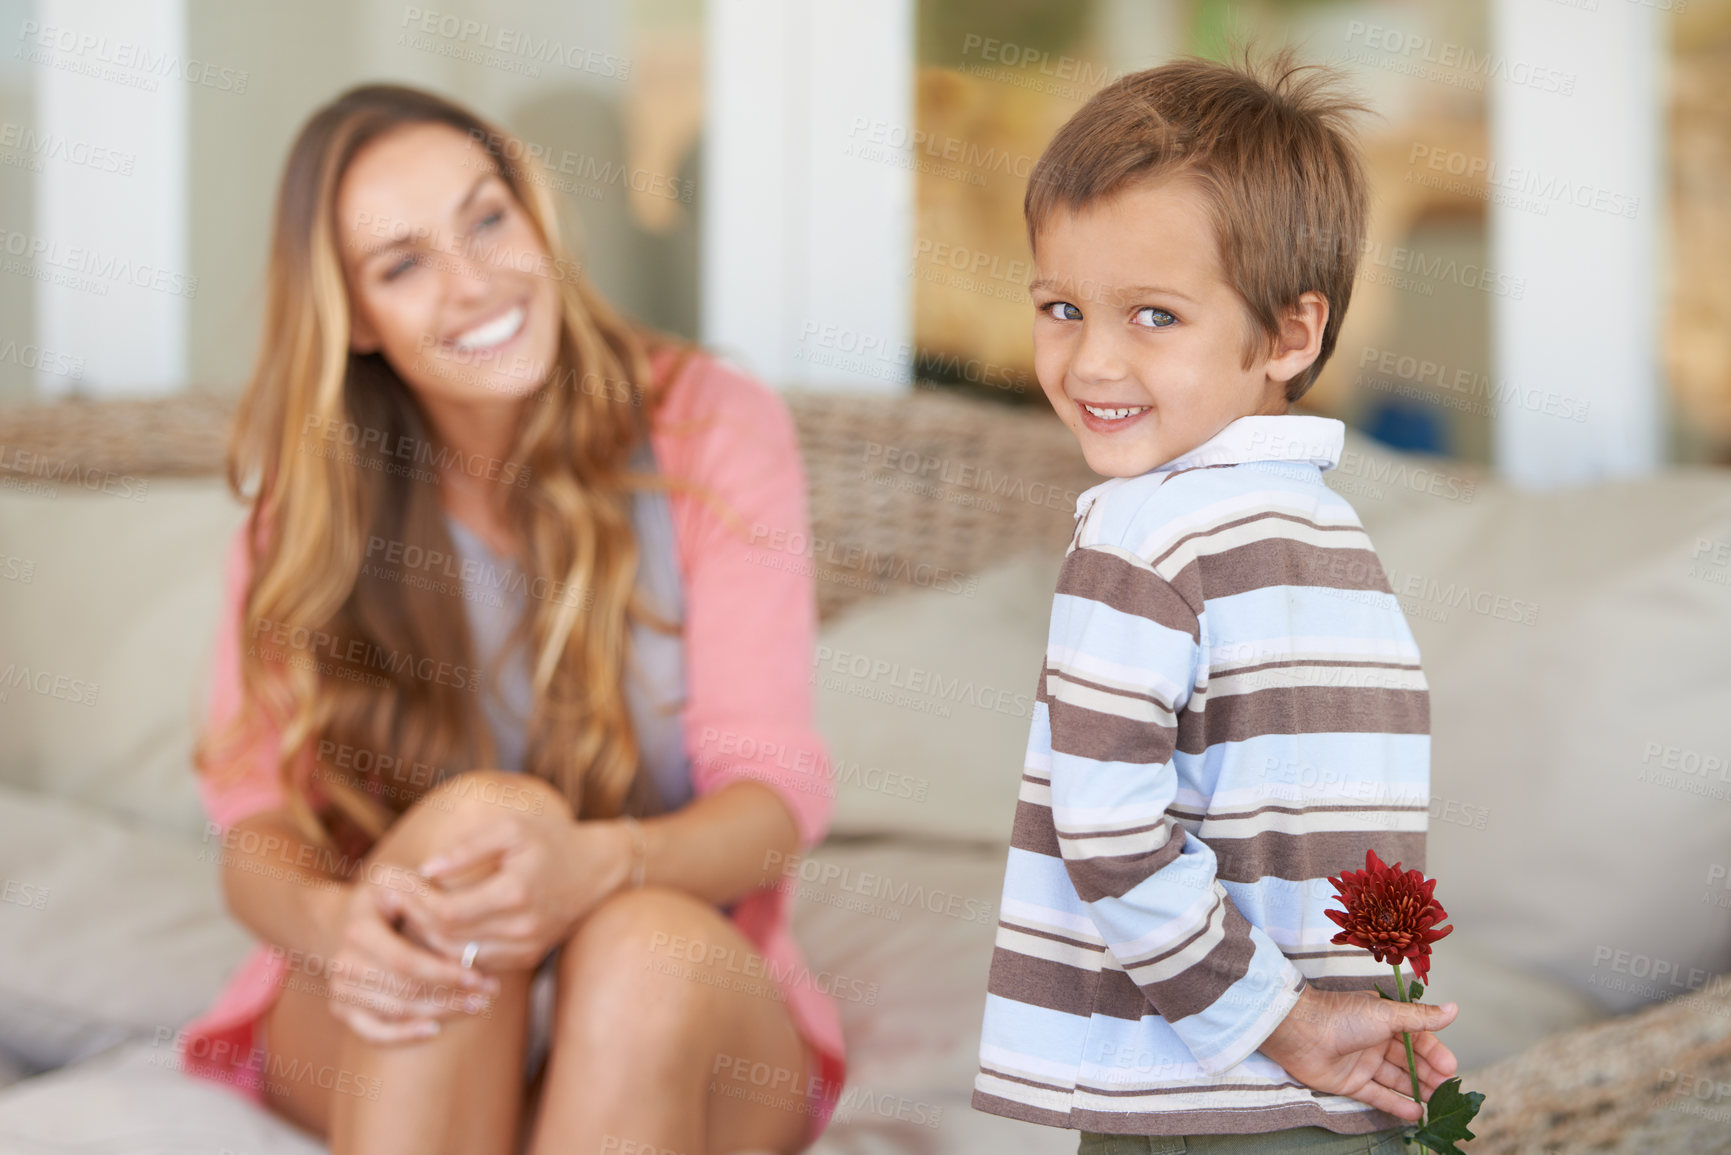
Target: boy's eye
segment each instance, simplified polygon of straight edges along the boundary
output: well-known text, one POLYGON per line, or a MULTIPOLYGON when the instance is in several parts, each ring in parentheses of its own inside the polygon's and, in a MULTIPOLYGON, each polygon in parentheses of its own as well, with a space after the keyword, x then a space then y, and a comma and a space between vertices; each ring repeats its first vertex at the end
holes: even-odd
POLYGON ((477 230, 486 228, 498 223, 504 217, 504 211, 501 208, 488 214, 479 221, 476 226, 477 230))
POLYGON ((1055 301, 1040 307, 1042 312, 1056 320, 1071 321, 1082 319, 1081 310, 1074 305, 1064 301, 1055 301))
POLYGON ((1144 307, 1137 310, 1135 315, 1136 323, 1155 328, 1162 328, 1169 327, 1176 323, 1177 318, 1168 311, 1154 307, 1144 307))

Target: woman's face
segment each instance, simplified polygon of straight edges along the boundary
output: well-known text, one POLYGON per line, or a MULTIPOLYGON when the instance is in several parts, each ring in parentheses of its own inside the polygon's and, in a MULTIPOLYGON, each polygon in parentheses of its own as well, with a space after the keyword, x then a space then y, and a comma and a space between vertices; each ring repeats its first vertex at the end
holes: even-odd
POLYGON ((338 240, 351 301, 351 348, 360 353, 380 352, 406 384, 427 399, 471 404, 495 399, 515 401, 533 392, 546 378, 558 344, 560 296, 555 278, 575 272, 566 263, 552 261, 532 222, 484 149, 462 132, 445 125, 422 124, 402 127, 368 144, 353 159, 339 186, 336 205, 338 240))

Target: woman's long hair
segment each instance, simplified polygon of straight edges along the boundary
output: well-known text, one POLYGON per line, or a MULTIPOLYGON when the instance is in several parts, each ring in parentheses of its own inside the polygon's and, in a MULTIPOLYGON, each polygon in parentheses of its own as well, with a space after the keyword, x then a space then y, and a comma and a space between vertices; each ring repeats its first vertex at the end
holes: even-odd
MULTIPOLYGON (((348 166, 364 146, 405 125, 446 124, 484 147, 545 243, 559 292, 561 322, 557 350, 544 383, 524 401, 507 468, 529 481, 508 487, 506 518, 527 551, 521 565, 535 596, 506 646, 528 642, 533 700, 524 769, 555 784, 581 816, 608 816, 654 804, 638 775, 639 749, 622 692, 631 617, 670 629, 636 597, 638 545, 629 513, 632 489, 669 486, 669 480, 625 470, 664 391, 651 377, 649 349, 663 340, 627 324, 583 279, 560 239, 556 211, 531 153, 514 136, 437 96, 400 86, 370 85, 350 90, 309 119, 291 150, 278 191, 261 348, 232 433, 227 466, 229 487, 243 500, 257 482, 247 533, 253 563, 241 620, 242 704, 231 727, 200 739, 195 759, 201 774, 224 774, 262 716, 281 729, 277 765, 295 822, 311 840, 346 853, 368 846, 436 780, 497 758, 476 692, 473 650, 462 598, 428 586, 456 584, 444 571, 406 582, 376 554, 381 541, 401 548, 407 557, 454 557, 432 465, 452 458, 410 390, 380 354, 350 351, 350 301, 337 243, 336 198, 348 166)), ((683 352, 662 382, 678 375, 683 352)))

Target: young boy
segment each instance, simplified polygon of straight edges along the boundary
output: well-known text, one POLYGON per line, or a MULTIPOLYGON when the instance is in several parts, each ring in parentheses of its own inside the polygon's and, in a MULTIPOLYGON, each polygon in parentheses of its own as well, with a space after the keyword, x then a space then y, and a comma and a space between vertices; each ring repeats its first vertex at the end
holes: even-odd
POLYGON ((1034 256, 1035 368, 1042 387, 1103 482, 1084 492, 1058 583, 1008 861, 973 1103, 980 1110, 1083 1132, 1081 1152, 1399 1152, 1402 1120, 1417 1119, 1400 1032, 1411 1031, 1424 1095, 1455 1071, 1455 1058, 1434 1036, 1456 1009, 1377 1000, 1369 988, 1392 975, 1365 950, 1332 946, 1330 875, 1364 867, 1366 852, 1422 870, 1429 792, 1429 698, 1414 640, 1356 513, 1320 479, 1340 459, 1342 423, 1288 413, 1332 353, 1349 300, 1368 206, 1365 178, 1331 75, 1278 57, 1264 72, 1189 60, 1122 78, 1097 94, 1057 134, 1031 174, 1024 209, 1034 256))

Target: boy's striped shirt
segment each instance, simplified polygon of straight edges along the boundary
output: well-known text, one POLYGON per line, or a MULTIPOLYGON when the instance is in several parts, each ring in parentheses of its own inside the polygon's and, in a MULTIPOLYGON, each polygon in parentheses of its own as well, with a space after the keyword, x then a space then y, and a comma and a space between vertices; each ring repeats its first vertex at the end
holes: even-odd
POLYGON ((1265 1132, 1306 1125, 1359 1134, 1401 1123, 1346 1097, 1311 1092, 1256 1050, 1310 983, 1329 990, 1365 989, 1391 972, 1362 949, 1332 946, 1330 875, 1363 867, 1366 852, 1422 870, 1429 797, 1429 702, 1417 647, 1355 511, 1321 482, 1321 470, 1339 462, 1342 423, 1312 416, 1242 417, 1199 448, 1151 474, 1109 480, 1080 495, 1077 526, 1059 577, 1021 783, 988 990, 974 1107, 1028 1121, 1099 1132, 1154 1135, 1265 1132))

